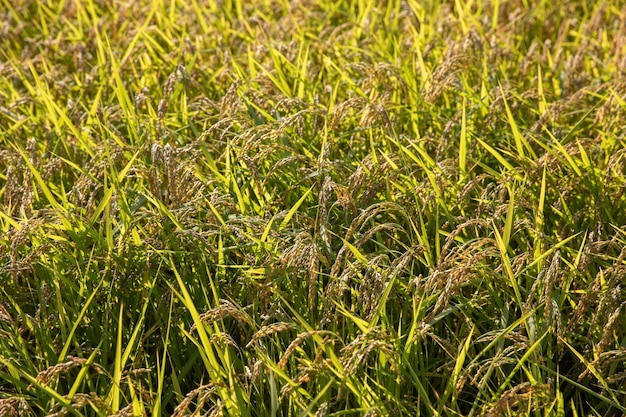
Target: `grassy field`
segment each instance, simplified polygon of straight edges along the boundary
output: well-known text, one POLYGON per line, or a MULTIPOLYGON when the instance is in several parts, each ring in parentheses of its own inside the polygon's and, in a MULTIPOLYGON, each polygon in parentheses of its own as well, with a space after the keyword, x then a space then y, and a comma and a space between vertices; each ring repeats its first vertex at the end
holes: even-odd
POLYGON ((123 0, 0 0, 0 416, 519 416, 618 416, 626 414, 626 8, 622 1, 430 0, 123 0))

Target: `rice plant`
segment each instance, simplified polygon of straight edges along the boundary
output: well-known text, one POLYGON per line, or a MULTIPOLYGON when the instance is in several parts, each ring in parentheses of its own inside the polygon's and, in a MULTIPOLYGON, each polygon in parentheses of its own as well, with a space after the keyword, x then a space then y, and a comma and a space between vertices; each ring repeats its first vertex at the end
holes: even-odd
POLYGON ((188 1, 0 0, 0 416, 390 416, 613 416, 626 414, 626 123, 626 7, 619 1, 528 2, 519 0, 382 0, 194 0, 188 1))

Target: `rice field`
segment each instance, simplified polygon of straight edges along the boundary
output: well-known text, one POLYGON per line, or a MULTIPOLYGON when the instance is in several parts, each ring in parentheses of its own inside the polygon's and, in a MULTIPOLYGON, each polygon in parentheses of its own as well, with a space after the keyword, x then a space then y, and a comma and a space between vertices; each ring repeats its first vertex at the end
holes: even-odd
POLYGON ((0 0, 0 416, 618 416, 626 414, 626 7, 623 1, 427 0, 55 0, 0 0))

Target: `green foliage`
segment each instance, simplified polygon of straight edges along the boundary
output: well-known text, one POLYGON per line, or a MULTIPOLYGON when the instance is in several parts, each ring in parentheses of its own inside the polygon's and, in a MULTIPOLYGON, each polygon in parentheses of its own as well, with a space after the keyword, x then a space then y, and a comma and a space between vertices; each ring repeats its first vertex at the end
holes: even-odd
POLYGON ((240 416, 409 415, 462 415, 605 416, 626 413, 626 292, 626 200, 624 11, 611 2, 440 1, 390 0, 127 1, 0 1, 2 25, 0 43, 0 414, 41 416, 216 415, 240 416))

